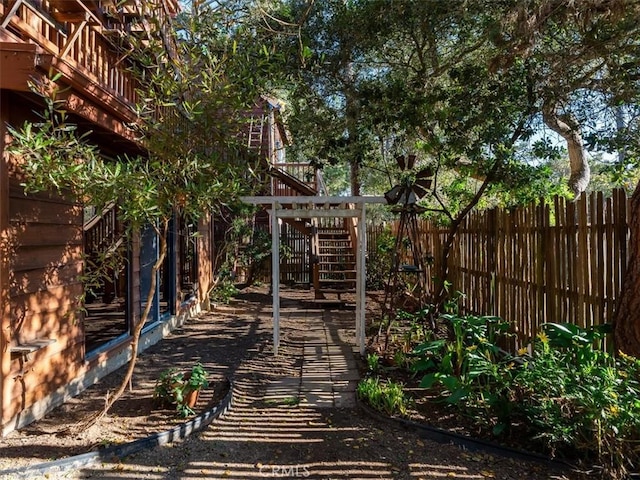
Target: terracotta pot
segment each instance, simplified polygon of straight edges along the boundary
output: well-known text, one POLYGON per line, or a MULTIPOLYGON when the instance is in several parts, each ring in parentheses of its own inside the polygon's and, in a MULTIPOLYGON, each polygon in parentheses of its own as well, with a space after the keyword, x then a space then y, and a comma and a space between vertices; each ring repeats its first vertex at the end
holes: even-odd
POLYGON ((196 404, 198 400, 200 390, 192 390, 185 394, 184 399, 184 404, 188 406, 189 408, 193 408, 196 404))

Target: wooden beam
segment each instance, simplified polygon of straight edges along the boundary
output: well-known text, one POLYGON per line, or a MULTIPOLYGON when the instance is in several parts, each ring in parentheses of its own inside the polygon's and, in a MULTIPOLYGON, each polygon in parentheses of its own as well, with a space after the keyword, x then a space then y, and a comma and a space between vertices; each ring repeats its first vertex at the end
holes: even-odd
POLYGON ((7 413, 11 398, 11 390, 9 386, 11 360, 10 343, 12 338, 10 312, 10 283, 9 279, 10 267, 9 263, 13 255, 9 250, 11 242, 9 236, 9 158, 4 150, 8 134, 5 127, 9 122, 9 103, 5 93, 0 90, 0 427, 8 420, 7 413))
POLYGON ((367 249, 366 240, 366 209, 361 207, 357 225, 358 237, 357 241, 358 247, 356 262, 356 296, 356 342, 359 348, 359 353, 364 356, 365 352, 366 304, 366 253, 367 249))
POLYGON ((28 82, 32 81, 37 74, 36 69, 36 62, 38 55, 37 50, 37 46, 33 44, 21 43, 0 42, 0 88, 3 89, 21 91, 30 91, 28 82))
POLYGON ((269 205, 276 201, 279 205, 290 204, 304 205, 313 204, 317 205, 332 204, 338 205, 346 203, 361 204, 383 204, 387 203, 383 196, 244 196, 239 199, 246 203, 260 205, 269 205))
POLYGON ((62 23, 66 22, 74 24, 79 23, 85 22, 87 20, 87 16, 86 12, 82 11, 76 12, 72 12, 54 11, 51 16, 57 21, 62 23))
MULTIPOLYGON (((58 58, 64 59, 67 55, 73 45, 78 38, 84 28, 87 24, 87 19, 85 18, 81 21, 80 25, 74 27, 73 33, 70 38, 67 38, 66 43, 61 52, 58 58)), ((86 13, 85 16, 86 17, 86 13)))
POLYGON ((354 218, 359 216, 358 210, 354 209, 346 209, 342 210, 338 209, 319 209, 309 209, 281 210, 278 214, 278 218, 298 218, 302 219, 319 218, 354 218))
POLYGON ((64 92, 59 95, 59 99, 65 99, 66 103, 65 107, 70 111, 93 123, 94 123, 116 134, 133 143, 139 144, 138 140, 133 132, 127 128, 121 119, 117 118, 94 103, 82 97, 75 93, 69 92, 64 92))
POLYGON ((4 29, 5 28, 7 27, 12 18, 17 12, 19 8, 23 1, 24 0, 16 0, 14 4, 7 14, 4 18, 2 24, 0 24, 0 28, 4 29))

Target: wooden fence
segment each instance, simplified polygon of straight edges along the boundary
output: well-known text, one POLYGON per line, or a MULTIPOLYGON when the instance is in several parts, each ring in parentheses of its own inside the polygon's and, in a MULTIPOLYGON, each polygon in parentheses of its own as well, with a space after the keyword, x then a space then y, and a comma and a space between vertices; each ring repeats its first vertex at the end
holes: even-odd
MULTIPOLYGON (((551 205, 533 205, 512 210, 498 209, 470 214, 462 225, 453 245, 449 261, 450 271, 448 280, 452 283, 452 288, 465 294, 462 304, 465 311, 499 316, 513 323, 517 346, 522 346, 535 334, 543 322, 569 322, 585 327, 612 321, 617 299, 622 286, 627 260, 628 230, 628 200, 623 190, 616 190, 611 198, 606 198, 600 193, 583 196, 576 202, 568 202, 561 198, 555 198, 551 205)), ((440 261, 448 230, 425 221, 420 221, 420 234, 423 252, 434 257, 436 263, 440 261)), ((434 287, 434 278, 429 278, 430 288, 434 287)))

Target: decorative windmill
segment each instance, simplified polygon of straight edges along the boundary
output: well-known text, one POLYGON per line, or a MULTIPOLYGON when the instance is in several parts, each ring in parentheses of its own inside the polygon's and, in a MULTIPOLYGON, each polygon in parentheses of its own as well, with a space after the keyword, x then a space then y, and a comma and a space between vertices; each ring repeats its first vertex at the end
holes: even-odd
POLYGON ((433 170, 429 167, 414 170, 416 158, 414 154, 406 157, 402 155, 395 158, 401 172, 401 181, 384 194, 389 205, 393 205, 391 210, 400 215, 399 224, 395 242, 390 275, 388 279, 384 304, 387 312, 393 312, 397 308, 407 307, 407 303, 417 303, 419 307, 424 303, 426 295, 426 263, 418 228, 418 215, 427 210, 416 203, 429 193, 432 184, 433 170), (410 288, 404 288, 404 281, 402 292, 399 291, 401 275, 414 277, 405 282, 411 284, 410 288))

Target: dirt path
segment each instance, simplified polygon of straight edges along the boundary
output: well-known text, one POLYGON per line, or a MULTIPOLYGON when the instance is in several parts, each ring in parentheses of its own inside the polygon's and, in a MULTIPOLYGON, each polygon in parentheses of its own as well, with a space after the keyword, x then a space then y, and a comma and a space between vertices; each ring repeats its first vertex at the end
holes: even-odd
POLYGON ((375 479, 493 478, 504 479, 581 479, 581 475, 549 470, 539 464, 490 455, 466 452, 454 446, 439 444, 420 438, 418 434, 401 426, 371 418, 356 407, 339 408, 349 404, 349 393, 353 385, 351 371, 336 369, 326 356, 332 354, 342 358, 345 366, 351 365, 352 311, 311 310, 299 302, 299 292, 284 292, 283 303, 282 340, 279 358, 274 357, 271 348, 269 311, 252 302, 265 300, 264 296, 244 296, 245 307, 259 314, 259 323, 238 323, 236 333, 228 324, 224 338, 210 339, 211 345, 223 350, 228 344, 230 359, 239 358, 236 336, 241 335, 246 348, 234 374, 234 403, 230 410, 201 433, 183 442, 144 451, 125 459, 118 459, 45 478, 156 479, 229 479, 242 480, 254 478, 375 479), (322 350, 323 341, 319 328, 324 332, 327 350, 322 350))

